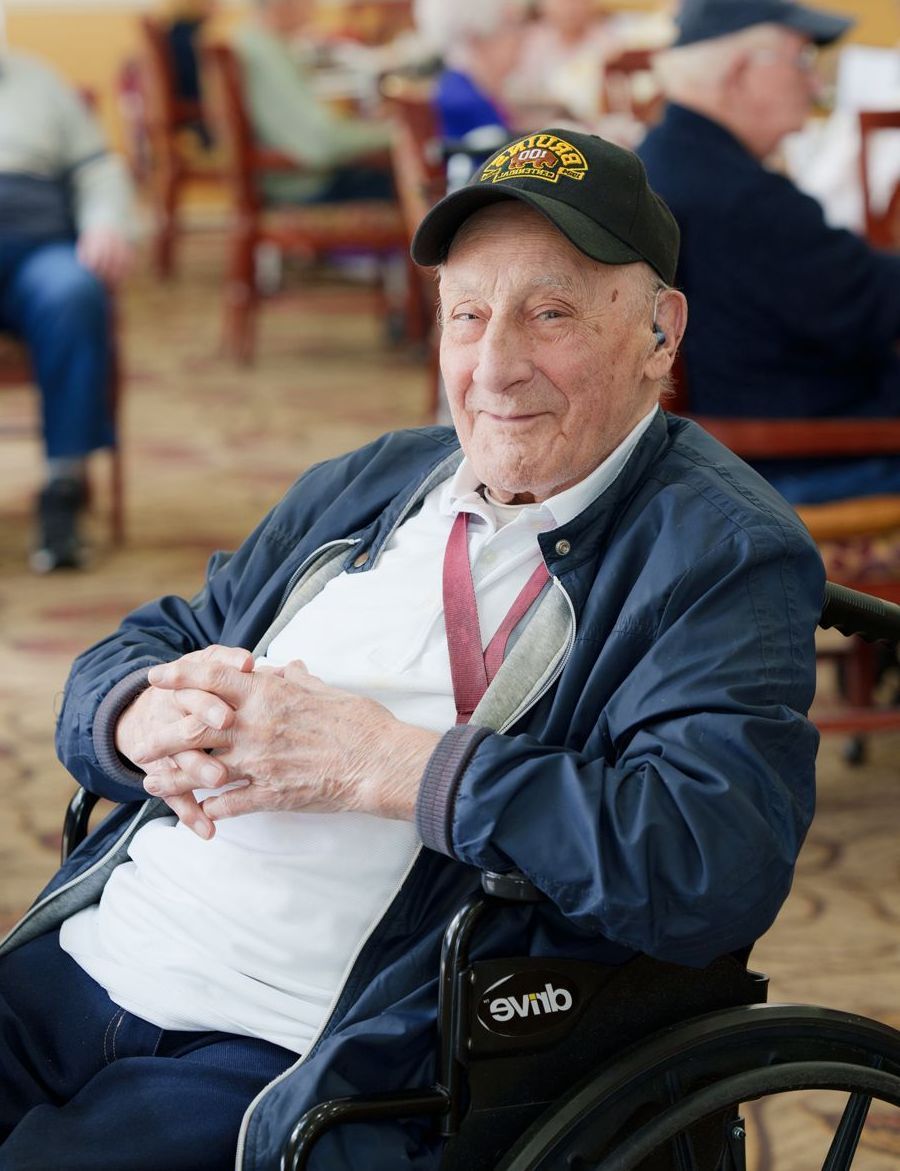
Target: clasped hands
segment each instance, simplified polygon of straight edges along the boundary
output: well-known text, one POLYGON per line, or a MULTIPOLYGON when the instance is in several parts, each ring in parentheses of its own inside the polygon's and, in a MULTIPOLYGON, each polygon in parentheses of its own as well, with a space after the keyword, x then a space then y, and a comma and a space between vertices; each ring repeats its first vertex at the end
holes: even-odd
POLYGON ((145 772, 145 790, 164 799, 181 821, 204 839, 214 836, 216 820, 258 811, 364 812, 395 819, 412 820, 422 772, 440 735, 399 721, 379 703, 329 686, 308 672, 302 662, 256 667, 250 651, 215 645, 150 669, 148 688, 131 703, 118 720, 115 736, 117 750, 145 772), (193 790, 218 789, 237 781, 244 785, 198 800, 193 790))

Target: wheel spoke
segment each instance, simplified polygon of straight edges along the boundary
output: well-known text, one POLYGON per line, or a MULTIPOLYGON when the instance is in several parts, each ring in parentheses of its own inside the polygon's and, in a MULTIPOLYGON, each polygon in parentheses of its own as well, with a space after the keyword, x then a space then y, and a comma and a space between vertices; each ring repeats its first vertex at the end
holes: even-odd
POLYGON ((851 1093, 834 1136, 821 1171, 849 1171, 865 1124, 871 1102, 871 1095, 860 1093, 851 1093))

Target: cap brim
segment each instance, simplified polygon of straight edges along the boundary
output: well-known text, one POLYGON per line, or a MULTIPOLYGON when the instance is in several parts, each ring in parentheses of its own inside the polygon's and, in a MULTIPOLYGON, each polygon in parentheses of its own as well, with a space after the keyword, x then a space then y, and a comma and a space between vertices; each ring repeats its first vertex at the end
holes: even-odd
POLYGON ((436 266, 446 259, 452 241, 462 224, 477 210, 502 201, 513 199, 524 203, 545 217, 581 252, 596 260, 611 264, 633 263, 646 259, 635 250, 580 211, 557 199, 550 199, 531 191, 510 186, 502 187, 478 185, 462 188, 441 200, 423 218, 413 238, 410 251, 414 261, 423 266, 436 266))
POLYGON ((856 22, 853 18, 839 16, 833 13, 807 8, 801 5, 794 5, 791 10, 780 23, 806 35, 817 45, 828 45, 837 40, 847 32, 856 22))
POLYGON ((753 19, 748 19, 747 13, 737 10, 731 11, 724 5, 716 9, 714 18, 706 14, 703 19, 688 15, 679 22, 678 36, 671 47, 677 48, 703 41, 732 35, 756 24, 773 23, 802 33, 816 44, 822 46, 830 44, 839 39, 856 23, 855 19, 792 3, 783 9, 767 10, 763 5, 758 9, 753 19))

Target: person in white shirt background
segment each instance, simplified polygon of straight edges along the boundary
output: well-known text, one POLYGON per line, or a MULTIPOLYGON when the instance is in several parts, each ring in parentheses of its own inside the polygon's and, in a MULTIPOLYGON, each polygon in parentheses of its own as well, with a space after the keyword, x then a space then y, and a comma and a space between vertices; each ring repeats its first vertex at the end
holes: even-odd
MULTIPOLYGON (((820 201, 829 224, 862 233, 865 228, 863 196, 859 173, 860 137, 858 113, 863 110, 900 110, 900 4, 895 1, 898 39, 893 48, 854 43, 841 47, 836 65, 833 95, 833 111, 826 117, 812 119, 804 129, 786 139, 783 146, 786 167, 797 186, 820 201)), ((872 204, 876 211, 884 212, 900 181, 900 130, 885 129, 875 133, 870 140, 868 179, 872 204)))

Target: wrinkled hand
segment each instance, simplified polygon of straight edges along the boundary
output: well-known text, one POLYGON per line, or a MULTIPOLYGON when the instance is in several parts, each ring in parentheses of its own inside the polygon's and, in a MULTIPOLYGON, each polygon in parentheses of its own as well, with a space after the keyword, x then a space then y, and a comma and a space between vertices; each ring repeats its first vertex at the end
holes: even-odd
MULTIPOLYGON (((158 689, 151 685, 134 700, 118 719, 115 732, 115 745, 120 754, 146 772, 145 787, 149 793, 172 792, 165 799, 180 819, 202 837, 211 837, 215 829, 192 794, 194 788, 213 787, 226 781, 226 769, 206 750, 229 744, 222 732, 234 722, 235 710, 217 695, 196 688, 158 689), (162 751, 156 751, 161 742, 168 746, 162 751)), ((185 656, 177 662, 217 663, 239 673, 253 671, 253 658, 249 650, 213 645, 185 656)))
POLYGON ((102 227, 86 228, 79 236, 77 244, 77 255, 80 262, 108 285, 116 285, 124 278, 131 266, 133 258, 133 249, 127 239, 114 229, 102 227))
MULTIPOLYGON (((225 769, 227 781, 247 781, 246 785, 206 799, 201 810, 211 821, 260 810, 353 811, 412 820, 421 774, 440 735, 401 722, 379 703, 330 687, 309 673, 300 661, 249 673, 222 661, 189 656, 150 671, 152 689, 217 697, 234 712, 233 719, 217 731, 208 730, 201 739, 216 750, 214 761, 225 769)), ((171 770, 148 777, 147 787, 170 802, 195 783, 186 771, 171 770)), ((160 759, 178 751, 179 743, 166 725, 158 725, 144 744, 145 759, 160 759)))

